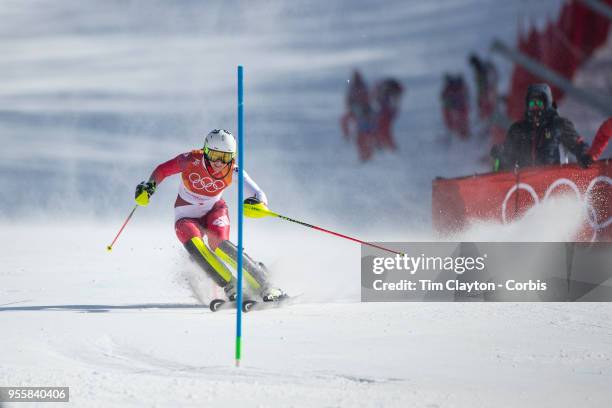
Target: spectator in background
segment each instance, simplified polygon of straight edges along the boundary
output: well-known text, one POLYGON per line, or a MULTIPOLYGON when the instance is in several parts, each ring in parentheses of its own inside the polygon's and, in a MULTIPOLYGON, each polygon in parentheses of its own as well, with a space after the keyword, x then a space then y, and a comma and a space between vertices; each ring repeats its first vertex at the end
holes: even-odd
POLYGON ((474 53, 469 56, 469 62, 474 71, 477 93, 477 99, 479 114, 479 118, 482 120, 490 120, 495 112, 498 94, 497 88, 498 84, 498 73, 491 61, 486 61, 479 58, 477 54, 474 53))
POLYGON ((376 139, 378 147, 393 150, 398 150, 392 134, 392 124, 398 112, 403 89, 402 85, 396 80, 392 78, 388 78, 378 82, 374 89, 373 99, 376 109, 377 116, 376 123, 376 139))
POLYGON ((357 69, 355 70, 349 83, 346 98, 346 103, 347 111, 343 116, 341 120, 341 125, 344 136, 347 140, 352 140, 351 133, 356 133, 357 144, 361 160, 365 161, 370 159, 373 152, 375 119, 374 114, 370 102, 369 92, 366 84, 362 76, 357 69), (350 131, 352 126, 355 132, 350 131))
POLYGON ((525 102, 525 115, 523 119, 514 123, 509 129, 503 144, 493 146, 491 153, 495 161, 494 170, 509 170, 515 166, 524 167, 553 164, 559 164, 565 161, 565 149, 574 154, 581 167, 586 168, 592 163, 592 158, 587 152, 588 146, 578 135, 571 121, 558 115, 550 87, 546 84, 533 84, 528 87, 525 102))
POLYGON ((608 118, 600 127, 597 132, 590 149, 588 153, 592 161, 598 160, 601 155, 605 150, 612 135, 612 118, 608 118))
POLYGON ((470 133, 469 126, 469 107, 468 92, 463 75, 452 75, 446 74, 444 78, 444 84, 441 96, 443 107, 443 114, 446 127, 449 131, 457 134, 463 139, 467 139, 470 133))

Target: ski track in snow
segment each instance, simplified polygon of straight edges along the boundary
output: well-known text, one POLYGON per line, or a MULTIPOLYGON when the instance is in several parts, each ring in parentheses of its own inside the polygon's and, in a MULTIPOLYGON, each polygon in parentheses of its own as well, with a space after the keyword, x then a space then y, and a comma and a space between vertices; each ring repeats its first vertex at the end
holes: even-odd
MULTIPOLYGON (((436 176, 452 176, 487 170, 477 161, 487 150, 479 140, 441 147, 440 78, 445 71, 462 72, 473 83, 465 58, 471 49, 484 54, 493 35, 514 43, 518 17, 528 17, 539 25, 557 12, 560 1, 448 0, 433 2, 388 1, 382 5, 364 1, 267 3, 259 7, 241 7, 239 2, 87 1, 67 0, 59 3, 7 0, 0 5, 0 71, 5 81, 0 93, 0 240, 2 259, 0 278, 0 385, 70 386, 73 406, 285 406, 512 407, 605 406, 610 401, 612 309, 608 304, 359 304, 359 246, 273 219, 246 220, 245 250, 268 264, 278 284, 290 293, 304 292, 299 304, 286 308, 253 312, 244 319, 243 368, 233 369, 234 314, 229 310, 214 314, 201 306, 211 297, 211 287, 190 262, 174 235, 172 207, 177 183, 172 178, 159 188, 149 208, 138 210, 111 254, 103 251, 129 211, 134 185, 147 177, 154 165, 199 145, 210 127, 235 128, 235 66, 246 65, 247 169, 268 194, 273 210, 367 240, 430 240, 430 182, 436 176), (408 87, 395 128, 399 154, 382 153, 366 166, 358 163, 354 146, 343 142, 338 125, 346 84, 353 67, 360 67, 369 83, 391 74, 408 87)), ((511 227, 480 224, 460 238, 514 240, 527 236, 546 241, 571 233, 576 226, 559 224, 557 216, 576 210, 571 204, 540 209, 541 225, 528 220, 511 227)), ((498 60, 505 88, 510 65, 498 60)), ((226 194, 233 216, 235 189, 226 194)), ((586 135, 594 126, 582 122, 577 124, 586 135)))

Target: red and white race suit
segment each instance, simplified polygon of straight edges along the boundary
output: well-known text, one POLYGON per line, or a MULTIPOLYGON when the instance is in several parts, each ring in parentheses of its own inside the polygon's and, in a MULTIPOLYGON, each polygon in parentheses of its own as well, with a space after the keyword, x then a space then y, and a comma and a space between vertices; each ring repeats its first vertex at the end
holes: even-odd
MULTIPOLYGON (((210 241, 212 237, 215 242, 229 238, 229 219, 226 206, 222 196, 223 191, 231 184, 233 175, 238 172, 238 167, 232 162, 231 166, 224 170, 221 178, 212 177, 212 169, 207 166, 202 149, 193 151, 181 154, 170 160, 157 166, 151 175, 150 180, 154 180, 158 185, 167 177, 174 174, 181 173, 181 181, 175 205, 175 229, 180 240, 184 243, 195 236, 206 232, 210 241)), ((265 194, 251 178, 244 171, 244 179, 245 197, 254 197, 267 204, 267 198, 265 194)))

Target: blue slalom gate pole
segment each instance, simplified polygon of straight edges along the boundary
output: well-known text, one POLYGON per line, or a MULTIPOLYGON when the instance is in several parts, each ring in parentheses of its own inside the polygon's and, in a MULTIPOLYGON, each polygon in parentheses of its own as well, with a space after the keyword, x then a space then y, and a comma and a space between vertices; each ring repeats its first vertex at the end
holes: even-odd
POLYGON ((238 79, 238 151, 237 150, 239 172, 238 177, 238 243, 237 247, 238 251, 237 258, 237 306, 235 356, 235 361, 236 367, 240 367, 241 351, 242 321, 242 308, 243 290, 242 286, 243 278, 242 268, 243 260, 243 210, 242 208, 244 199, 243 197, 244 193, 243 189, 244 177, 244 135, 243 112, 243 66, 239 65, 237 69, 238 79))

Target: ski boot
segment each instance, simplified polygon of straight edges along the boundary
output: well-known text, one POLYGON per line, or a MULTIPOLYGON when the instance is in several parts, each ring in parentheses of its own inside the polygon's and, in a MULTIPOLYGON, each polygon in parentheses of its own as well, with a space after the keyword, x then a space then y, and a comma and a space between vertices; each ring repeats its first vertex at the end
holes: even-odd
MULTIPOLYGON (((273 302, 283 300, 289 297, 279 288, 275 288, 267 285, 260 290, 260 296, 264 302, 273 302)), ((263 262, 257 262, 257 266, 259 270, 259 276, 263 277, 267 282, 269 278, 269 272, 267 268, 263 262)))
POLYGON ((279 288, 267 288, 262 292, 261 296, 263 301, 266 302, 274 302, 281 301, 290 297, 279 288))
POLYGON ((236 283, 232 278, 232 281, 230 282, 223 288, 228 301, 233 302, 235 302, 237 297, 236 284, 236 283))

